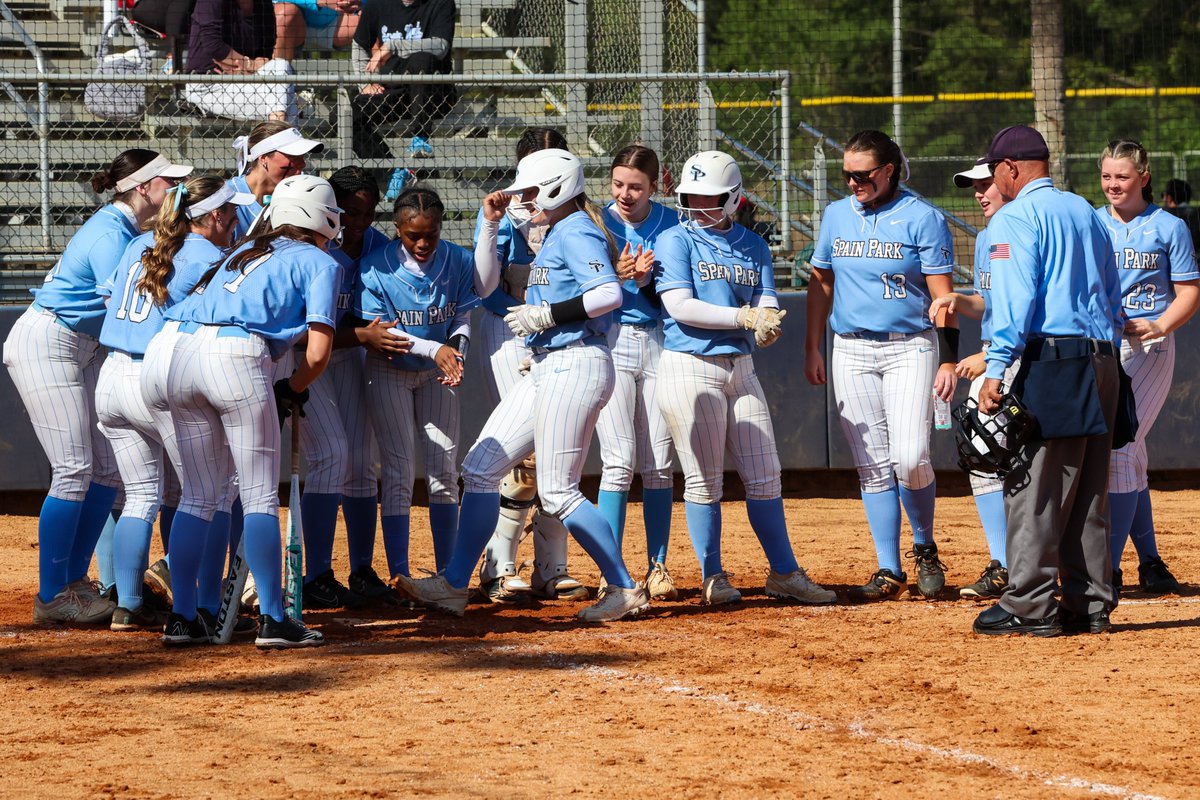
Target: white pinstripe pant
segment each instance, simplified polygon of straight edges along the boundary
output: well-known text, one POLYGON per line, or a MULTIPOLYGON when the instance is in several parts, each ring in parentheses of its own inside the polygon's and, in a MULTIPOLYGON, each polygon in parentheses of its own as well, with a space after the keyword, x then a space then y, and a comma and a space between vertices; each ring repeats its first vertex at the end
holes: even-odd
POLYGON ((305 491, 326 494, 342 494, 352 497, 373 497, 377 491, 372 450, 373 433, 366 401, 364 367, 363 362, 365 351, 361 348, 346 348, 334 350, 329 366, 309 387, 310 395, 300 433, 302 450, 307 464, 305 491))
POLYGON ((379 445, 382 475, 381 514, 389 517, 409 513, 418 457, 423 461, 430 504, 453 504, 458 502, 457 444, 459 432, 459 405, 456 389, 437 382, 438 370, 407 371, 391 366, 383 356, 369 352, 366 362, 366 401, 379 445))
POLYGON ((773 499, 781 495, 780 464, 769 410, 750 355, 702 356, 666 350, 659 364, 658 404, 668 428, 685 475, 684 499, 692 503, 711 504, 721 500, 723 489, 724 456, 727 449, 744 484, 748 500, 773 499))
POLYGON ((1174 334, 1168 334, 1165 338, 1147 342, 1125 338, 1121 347, 1121 363, 1131 380, 1139 426, 1135 439, 1124 447, 1113 450, 1109 470, 1109 491, 1113 493, 1139 492, 1147 488, 1148 458, 1145 441, 1163 406, 1171 387, 1175 358, 1174 334))
MULTIPOLYGON (((165 469, 164 444, 159 431, 162 419, 156 424, 155 413, 148 408, 141 391, 142 361, 133 361, 127 353, 112 352, 101 367, 96 390, 96 406, 99 428, 111 444, 125 490, 125 502, 122 515, 154 523, 161 502, 164 473, 175 471, 165 469)), ((171 446, 175 451, 173 460, 177 461, 178 454, 172 433, 171 446)))
POLYGON ((501 317, 485 309, 479 318, 479 340, 484 359, 483 370, 487 391, 493 408, 524 378, 520 371, 520 365, 523 359, 532 356, 532 351, 525 345, 523 337, 515 335, 501 317))
POLYGON ((510 391, 492 413, 462 464, 464 487, 467 492, 495 492, 505 474, 536 450, 538 454, 536 469, 541 506, 544 513, 561 519, 567 517, 586 499, 579 488, 579 481, 600 410, 611 396, 615 378, 609 349, 602 345, 581 345, 535 354, 531 374, 510 391))
POLYGON ((52 467, 52 478, 49 495, 62 500, 82 502, 92 481, 105 486, 120 486, 117 464, 108 441, 98 430, 94 399, 97 380, 105 352, 96 338, 70 330, 58 322, 53 312, 31 308, 15 322, 3 349, 3 360, 18 391, 39 441, 52 467))
POLYGON ((616 492, 628 491, 633 480, 635 456, 645 489, 672 488, 671 437, 656 401, 657 372, 663 349, 663 334, 661 324, 648 328, 620 324, 617 342, 612 352, 615 375, 614 394, 601 411, 597 424, 603 466, 600 490, 616 492))

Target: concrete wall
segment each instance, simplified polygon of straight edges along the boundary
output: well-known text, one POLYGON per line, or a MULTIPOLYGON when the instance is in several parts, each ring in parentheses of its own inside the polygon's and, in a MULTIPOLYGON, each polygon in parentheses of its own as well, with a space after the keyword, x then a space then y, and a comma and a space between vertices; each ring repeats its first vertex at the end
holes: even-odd
MULTIPOLYGON (((783 470, 852 469, 851 457, 834 411, 832 387, 811 387, 803 376, 803 347, 806 294, 789 292, 781 297, 781 305, 788 310, 784 336, 776 345, 755 355, 756 368, 771 407, 783 470)), ((1157 470, 1200 470, 1200 438, 1193 423, 1200 408, 1200 329, 1191 324, 1177 333, 1177 360, 1173 390, 1149 438, 1150 468, 1157 470)), ((0 370, 0 491, 43 490, 48 487, 50 471, 7 370, 0 370)), ((462 399, 462 453, 474 441, 490 410, 481 387, 480 360, 476 351, 468 360, 467 377, 459 393, 462 399)), ((954 439, 951 431, 933 431, 934 467, 939 470, 955 470, 954 439)), ((0 309, 0 339, 6 338, 14 321, 25 309, 5 306, 0 309)), ((973 352, 978 346, 978 327, 968 321, 962 335, 962 353, 973 352)), ((591 476, 599 473, 598 447, 594 442, 586 471, 591 476)), ((960 381, 959 399, 966 397, 967 383, 960 381)))

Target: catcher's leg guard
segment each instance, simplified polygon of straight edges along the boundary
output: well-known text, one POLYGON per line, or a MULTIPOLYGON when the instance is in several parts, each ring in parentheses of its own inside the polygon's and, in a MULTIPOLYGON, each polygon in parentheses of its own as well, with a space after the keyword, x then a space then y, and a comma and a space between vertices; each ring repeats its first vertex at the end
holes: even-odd
POLYGON ((481 585, 503 576, 517 576, 517 548, 526 525, 530 509, 536 503, 536 483, 532 457, 513 469, 500 485, 500 514, 495 531, 486 548, 479 574, 481 585))
POLYGON ((560 520, 539 510, 533 518, 534 564, 532 586, 534 594, 549 599, 566 599, 583 600, 589 598, 588 590, 577 580, 567 573, 567 551, 568 531, 560 520))

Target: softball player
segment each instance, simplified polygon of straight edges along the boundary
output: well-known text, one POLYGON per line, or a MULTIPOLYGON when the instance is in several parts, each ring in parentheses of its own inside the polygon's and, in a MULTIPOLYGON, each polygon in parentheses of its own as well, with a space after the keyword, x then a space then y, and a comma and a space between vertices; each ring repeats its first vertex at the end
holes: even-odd
POLYGON ((94 401, 95 386, 103 357, 98 338, 105 313, 104 299, 96 288, 114 269, 127 244, 157 212, 169 188, 193 168, 175 164, 151 150, 130 149, 117 156, 106 171, 92 178, 92 189, 98 193, 115 190, 113 200, 101 208, 80 228, 34 295, 34 302, 14 325, 4 346, 3 359, 25 406, 38 439, 52 467, 52 483, 39 517, 39 590, 34 602, 34 622, 110 622, 114 604, 101 598, 87 575, 95 547, 112 509, 119 485, 118 471, 107 441, 97 428, 94 401))
MULTIPOLYGON (((165 312, 168 322, 160 336, 179 331, 170 358, 166 391, 182 458, 183 494, 169 543, 174 606, 163 637, 166 645, 206 643, 210 633, 196 612, 196 577, 210 522, 218 504, 231 455, 245 515, 243 539, 246 561, 256 580, 261 617, 256 645, 267 649, 323 645, 323 636, 284 616, 282 604, 280 535, 278 508, 279 411, 303 406, 307 388, 326 367, 331 353, 340 267, 324 248, 340 234, 340 214, 331 186, 320 178, 302 175, 285 179, 274 191, 271 203, 249 238, 221 263, 209 269, 193 294, 165 312), (274 384, 275 403, 271 403, 273 364, 307 331, 307 348, 293 375, 274 384)), ((147 374, 158 374, 150 358, 144 365, 147 374)), ((148 355, 162 356, 152 345, 148 355)))
POLYGON ((681 224, 658 236, 656 254, 660 264, 656 285, 667 314, 657 400, 685 474, 685 505, 689 533, 703 572, 702 602, 713 606, 742 600, 722 566, 720 546, 724 456, 727 448, 746 487, 748 517, 771 566, 765 589, 770 596, 808 603, 832 603, 837 596, 812 582, 796 562, 788 537, 781 494, 780 468, 769 411, 751 359, 754 345, 769 346, 781 333, 770 252, 764 240, 731 219, 743 193, 740 171, 731 157, 717 150, 698 153, 686 161, 677 190, 681 224))
MULTIPOLYGON (((971 396, 977 395, 984 379, 986 351, 991 334, 991 316, 989 304, 991 273, 987 231, 983 228, 976 236, 973 282, 975 294, 971 295, 954 292, 937 298, 930 303, 929 317, 932 322, 945 313, 967 316, 981 320, 982 350, 963 359, 955 368, 957 376, 971 381, 971 396)), ((969 478, 989 551, 990 561, 976 582, 958 589, 961 598, 999 599, 1008 583, 1006 545, 1006 517, 1004 509, 1003 480, 997 476, 983 476, 971 474, 969 478)), ((990 219, 1005 203, 994 183, 990 169, 984 160, 954 176, 955 185, 960 188, 974 187, 974 197, 982 209, 985 220, 990 219)), ((1006 372, 1004 384, 1011 385, 1020 364, 1019 358, 1006 372)))
MULTIPOLYGON (((142 603, 143 574, 147 570, 149 545, 160 502, 160 487, 167 473, 179 469, 179 452, 167 411, 152 412, 141 394, 142 364, 148 342, 162 326, 164 309, 183 299, 230 242, 238 206, 254 202, 253 195, 238 194, 218 176, 196 176, 169 190, 168 198, 156 216, 154 230, 135 238, 126 248, 116 270, 99 286, 100 293, 111 297, 98 340, 110 350, 99 375, 95 399, 100 430, 110 441, 125 489, 125 505, 114 535, 114 565, 119 606, 112 615, 111 629, 120 631, 162 628, 162 618, 142 603), (164 446, 172 466, 164 468, 164 446)), ((201 606, 215 616, 220 602, 220 579, 230 523, 227 504, 214 519, 214 553, 205 555, 216 561, 215 580, 200 582, 201 606)))
POLYGON ((1121 364, 1131 380, 1139 424, 1134 442, 1113 451, 1109 474, 1109 494, 1111 521, 1110 542, 1114 584, 1119 594, 1122 586, 1121 558, 1127 539, 1132 537, 1139 559, 1139 580, 1142 590, 1155 594, 1178 592, 1181 587, 1157 552, 1147 479, 1147 456, 1145 440, 1163 406, 1172 381, 1175 353, 1173 331, 1188 321, 1200 305, 1200 279, 1194 246, 1185 222, 1152 203, 1151 174, 1146 151, 1137 141, 1113 140, 1104 150, 1099 160, 1101 187, 1110 204, 1096 211, 1110 233, 1121 279, 1122 305, 1126 320, 1121 348, 1121 364))
POLYGON ((944 572, 933 537, 935 485, 929 450, 932 392, 949 401, 956 385, 957 328, 938 328, 936 336, 926 315, 931 299, 952 292, 953 244, 942 214, 900 187, 901 171, 907 163, 898 145, 879 131, 862 131, 845 146, 843 173, 853 195, 828 206, 811 261, 814 268, 809 289, 805 373, 810 384, 825 385, 826 371, 821 347, 827 319, 834 332, 832 376, 841 423, 858 469, 864 505, 880 568, 864 586, 851 588, 850 600, 860 602, 892 598, 907 588, 907 574, 901 569, 899 544, 901 503, 913 528, 918 591, 925 597, 936 597, 944 587, 944 572))
POLYGON ((329 367, 310 385, 305 420, 301 427, 301 446, 308 466, 302 502, 305 566, 303 607, 317 609, 360 605, 364 600, 395 601, 399 599, 372 569, 378 500, 377 483, 372 455, 372 434, 365 396, 363 344, 387 352, 404 350, 403 340, 386 332, 392 323, 375 322, 355 327, 347 323, 361 261, 365 255, 388 243, 387 237, 371 225, 380 199, 379 187, 365 170, 353 166, 339 169, 329 179, 342 212, 343 237, 339 244, 331 245, 329 252, 342 268, 336 315, 339 326, 329 367), (337 581, 332 569, 332 555, 339 503, 345 515, 350 565, 349 588, 337 581))
POLYGON ((567 151, 550 148, 525 157, 518 165, 516 180, 510 187, 485 198, 485 224, 475 257, 483 260, 497 250, 493 242, 508 199, 504 194, 518 194, 536 222, 548 225, 546 238, 534 261, 524 305, 513 306, 505 321, 533 350, 531 371, 496 407, 463 463, 464 493, 458 535, 450 562, 443 574, 418 581, 399 575, 396 586, 415 600, 461 615, 466 608, 469 578, 497 521, 500 503, 498 487, 505 474, 534 451, 542 453, 535 466, 543 513, 559 518, 599 566, 609 588, 603 599, 578 614, 583 621, 612 621, 641 612, 650 605, 645 590, 630 577, 607 521, 579 490, 579 480, 599 411, 611 395, 614 378, 607 337, 612 314, 621 304, 620 284, 610 264, 615 248, 605 233, 600 211, 586 201, 582 163, 567 151))
POLYGON ((237 175, 231 180, 236 191, 254 195, 257 203, 238 207, 238 223, 234 233, 234 241, 241 240, 263 209, 263 202, 285 178, 301 174, 305 168, 307 156, 324 150, 322 143, 304 138, 298 129, 283 121, 271 120, 257 124, 249 134, 235 138, 232 146, 236 154, 237 175))
POLYGON ((661 305, 639 289, 650 283, 656 239, 678 222, 675 214, 649 198, 656 192, 660 166, 656 152, 640 145, 631 145, 618 152, 612 163, 610 185, 613 198, 603 218, 623 255, 617 272, 623 280, 623 296, 613 357, 616 381, 612 397, 600 412, 597 425, 603 468, 597 505, 615 533, 618 547, 623 543, 627 499, 634 472, 636 454, 643 487, 643 515, 647 541, 648 570, 645 582, 650 598, 675 599, 678 595, 665 564, 669 542, 673 483, 669 433, 656 401, 656 379, 663 341, 661 305), (639 260, 643 266, 637 279, 623 271, 622 266, 634 268, 639 260))
POLYGON ((401 356, 368 353, 365 366, 367 403, 380 448, 382 475, 381 517, 385 550, 391 575, 409 575, 409 521, 416 462, 423 461, 429 498, 429 514, 438 573, 446 567, 458 528, 457 442, 459 429, 458 387, 469 340, 470 311, 479 304, 472 253, 440 238, 444 206, 435 192, 420 187, 403 191, 394 204, 397 238, 363 257, 354 291, 353 312, 361 319, 385 318, 396 321, 394 329, 411 341, 411 351, 401 356))
MULTIPOLYGON (((491 602, 524 602, 530 594, 549 599, 587 599, 588 589, 567 573, 567 532, 557 518, 535 512, 533 523, 534 570, 531 584, 518 575, 517 549, 530 511, 538 503, 533 457, 507 475, 500 484, 501 507, 496 530, 487 547, 480 568, 480 594, 491 602)), ((485 385, 494 408, 526 374, 522 367, 533 356, 522 337, 514 334, 504 320, 510 308, 524 302, 530 266, 541 244, 547 226, 531 220, 529 212, 515 199, 499 222, 495 240, 496 256, 502 271, 500 286, 482 301, 486 312, 481 315, 479 336, 485 385)), ((537 151, 548 149, 567 150, 567 142, 559 131, 549 128, 531 128, 523 132, 516 145, 517 161, 537 151)), ((476 224, 475 243, 480 248, 485 220, 482 208, 476 224)))

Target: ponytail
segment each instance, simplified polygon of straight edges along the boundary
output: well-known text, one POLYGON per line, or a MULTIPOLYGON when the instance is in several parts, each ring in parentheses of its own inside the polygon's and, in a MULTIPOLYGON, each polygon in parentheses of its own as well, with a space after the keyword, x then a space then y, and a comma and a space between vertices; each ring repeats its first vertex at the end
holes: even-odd
POLYGON ((620 253, 616 241, 605 221, 602 207, 588 199, 586 194, 582 193, 575 198, 580 209, 584 211, 587 215, 603 234, 606 240, 612 265, 615 269, 620 253))
POLYGON ((225 184, 223 179, 212 174, 193 177, 169 190, 166 199, 158 211, 153 224, 154 244, 141 254, 142 274, 137 284, 137 290, 150 296, 156 305, 164 306, 169 298, 167 283, 174 269, 173 261, 196 220, 188 219, 187 209, 215 193, 225 184))

